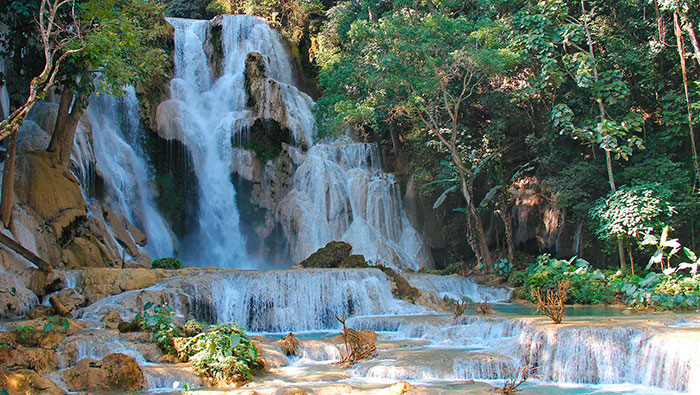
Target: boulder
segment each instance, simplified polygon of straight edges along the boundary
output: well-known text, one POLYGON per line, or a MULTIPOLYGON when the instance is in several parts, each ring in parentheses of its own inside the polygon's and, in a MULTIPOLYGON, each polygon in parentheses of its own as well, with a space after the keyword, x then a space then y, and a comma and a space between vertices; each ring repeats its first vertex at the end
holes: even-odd
POLYGON ((365 268, 369 267, 365 258, 363 255, 350 255, 344 259, 338 267, 345 268, 365 268))
POLYGON ((414 387, 409 383, 405 381, 399 381, 391 386, 387 391, 387 395, 402 395, 414 389, 414 387))
POLYGON ((103 317, 101 321, 104 322, 106 327, 110 329, 117 329, 120 325, 122 323, 122 319, 119 313, 113 310, 111 311, 110 311, 103 317))
POLYGON ((86 299, 83 295, 79 294, 75 289, 71 288, 67 288, 59 292, 57 295, 58 300, 60 301, 67 310, 72 311, 79 307, 84 306, 86 299))
MULTIPOLYGON (((27 116, 27 120, 35 122, 40 128, 44 130, 46 134, 50 136, 53 132, 55 125, 59 107, 59 103, 45 102, 40 101, 34 104, 27 116)), ((48 147, 48 140, 46 145, 37 149, 44 150, 48 147)), ((18 139, 22 136, 21 132, 18 139)))
POLYGON ((38 297, 43 297, 47 295, 60 290, 65 287, 65 278, 57 271, 47 272, 40 270, 32 270, 29 275, 28 286, 38 297))
POLYGON ((118 261, 111 257, 103 244, 99 242, 95 236, 90 234, 79 237, 75 237, 63 251, 63 255, 62 259, 65 267, 71 269, 90 267, 107 267, 115 265, 118 261))
POLYGON ((37 296, 29 289, 25 285, 16 275, 9 273, 0 273, 0 317, 7 318, 14 317, 26 314, 35 306, 39 303, 37 296))
POLYGON ((42 376, 36 372, 28 369, 22 369, 9 371, 0 368, 0 388, 4 389, 8 395, 62 395, 67 392, 51 380, 42 376))
POLYGON ((27 317, 31 319, 40 319, 50 317, 55 315, 53 307, 46 305, 38 305, 30 310, 27 314, 27 317))
POLYGON ((50 372, 55 370, 59 367, 57 354, 52 350, 45 348, 25 347, 19 344, 8 344, 0 349, 0 366, 7 368, 20 368, 29 369, 41 374, 50 372))
POLYGON ((39 124, 31 120, 25 120, 22 126, 19 130, 17 141, 17 151, 20 152, 46 149, 48 147, 51 137, 51 135, 44 130, 39 124))
POLYGON ((131 290, 140 289, 152 286, 167 276, 163 270, 143 269, 94 268, 89 268, 84 272, 79 285, 83 292, 87 300, 88 305, 102 298, 131 290))
POLYGON ((100 361, 92 359, 84 359, 78 362, 76 366, 70 369, 63 371, 63 379, 70 391, 139 391, 144 389, 144 375, 142 370, 133 358, 125 354, 118 353, 108 355, 100 361))
POLYGON ((342 241, 331 241, 304 260, 299 264, 306 268, 330 268, 339 267, 342 262, 349 256, 352 249, 351 245, 342 241))

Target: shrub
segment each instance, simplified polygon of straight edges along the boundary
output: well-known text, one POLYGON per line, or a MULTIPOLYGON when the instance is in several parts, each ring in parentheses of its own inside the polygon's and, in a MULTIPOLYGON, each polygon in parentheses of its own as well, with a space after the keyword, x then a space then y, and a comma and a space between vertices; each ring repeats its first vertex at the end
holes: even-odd
POLYGON ((210 326, 206 331, 185 340, 178 350, 181 359, 188 359, 193 362, 195 373, 209 379, 214 383, 239 383, 249 381, 254 373, 262 369, 263 365, 258 360, 258 350, 244 331, 236 322, 210 326))
POLYGON ((141 314, 137 315, 135 320, 139 323, 142 329, 153 333, 153 338, 161 350, 167 354, 174 354, 173 338, 179 336, 181 332, 179 327, 172 319, 175 315, 174 310, 167 304, 160 306, 155 306, 150 302, 144 306, 141 314), (152 309, 152 313, 148 311, 152 309))
MULTIPOLYGON (((615 293, 609 286, 605 276, 600 270, 592 269, 587 261, 575 257, 567 261, 552 258, 546 253, 537 258, 536 262, 528 267, 525 283, 531 292, 537 288, 544 292, 550 290, 554 291, 558 288, 560 281, 565 280, 570 284, 567 300, 568 303, 590 304, 607 303, 614 299, 615 293)), ((531 293, 530 300, 535 301, 531 293)))
POLYGON ((166 257, 160 258, 152 261, 152 268, 171 269, 180 269, 182 265, 182 261, 178 258, 170 257, 166 257))

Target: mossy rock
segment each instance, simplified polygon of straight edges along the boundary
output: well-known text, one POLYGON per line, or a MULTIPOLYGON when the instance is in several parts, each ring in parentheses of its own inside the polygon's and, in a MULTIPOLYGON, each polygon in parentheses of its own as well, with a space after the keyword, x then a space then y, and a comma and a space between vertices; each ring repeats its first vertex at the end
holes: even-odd
POLYGON ((367 263, 366 258, 362 255, 350 255, 344 259, 339 266, 341 268, 364 268, 371 267, 367 263))
POLYGON ((342 241, 332 241, 312 254, 300 263, 301 266, 307 268, 338 268, 345 259, 349 257, 352 247, 350 244, 342 241))
POLYGON ((377 265, 376 267, 383 271, 396 287, 396 288, 392 290, 392 293, 395 297, 413 302, 416 299, 420 296, 420 291, 416 288, 410 285, 410 283, 400 274, 393 269, 382 265, 377 265))

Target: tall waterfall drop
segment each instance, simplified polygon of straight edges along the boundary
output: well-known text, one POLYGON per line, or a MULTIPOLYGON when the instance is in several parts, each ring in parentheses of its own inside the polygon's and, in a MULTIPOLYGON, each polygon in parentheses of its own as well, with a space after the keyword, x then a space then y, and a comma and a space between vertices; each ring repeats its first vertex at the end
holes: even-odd
POLYGON ((150 183, 152 171, 149 167, 147 155, 143 146, 144 132, 140 125, 139 105, 134 88, 128 87, 121 98, 113 98, 107 95, 92 96, 87 112, 90 128, 79 127, 76 134, 76 140, 73 152, 73 162, 77 164, 84 189, 90 189, 93 182, 91 172, 96 170, 105 182, 105 193, 113 209, 123 214, 127 220, 143 230, 149 237, 145 248, 151 257, 171 256, 174 250, 173 237, 166 222, 156 207, 153 187, 150 183))
POLYGON ((159 105, 157 112, 158 133, 162 138, 180 140, 191 154, 198 183, 199 203, 198 228, 183 240, 180 252, 184 259, 199 266, 217 266, 225 268, 261 268, 264 263, 246 253, 246 235, 242 230, 232 174, 251 174, 250 162, 233 143, 248 140, 254 121, 275 119, 289 132, 294 143, 287 151, 295 171, 285 197, 278 197, 270 209, 288 241, 292 261, 299 262, 331 240, 346 240, 355 246, 354 253, 360 253, 373 260, 380 260, 397 267, 430 267, 432 263, 416 232, 409 224, 400 201, 398 185, 392 176, 381 172, 377 147, 369 144, 338 143, 313 145, 314 121, 312 99, 294 86, 293 67, 279 36, 263 19, 245 15, 228 15, 213 21, 168 18, 175 29, 175 76, 171 83, 171 98, 159 105), (246 60, 250 53, 260 54, 264 63, 265 74, 262 88, 264 101, 250 108, 246 82, 246 60), (224 53, 220 60, 214 56, 218 50, 224 53), (221 31, 214 34, 215 26, 221 31), (220 42, 221 48, 212 47, 220 42))

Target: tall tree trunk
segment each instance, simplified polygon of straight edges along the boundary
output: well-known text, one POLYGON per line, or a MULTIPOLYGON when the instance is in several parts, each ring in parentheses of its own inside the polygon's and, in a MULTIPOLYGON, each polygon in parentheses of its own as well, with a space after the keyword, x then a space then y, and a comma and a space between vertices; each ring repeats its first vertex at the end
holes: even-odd
POLYGON ((395 156, 398 156, 399 152, 399 140, 398 133, 395 127, 391 126, 390 127, 390 134, 392 142, 392 149, 395 156))
POLYGON ((74 97, 71 89, 65 88, 61 97, 54 131, 50 142, 47 151, 58 153, 60 164, 67 166, 69 165, 73 144, 77 124, 82 114, 82 108, 76 103, 72 106, 74 97))
POLYGON ((0 199, 0 218, 4 224, 5 228, 9 228, 11 221, 13 194, 13 190, 15 162, 17 141, 17 136, 18 132, 14 132, 9 138, 3 171, 2 188, 2 195, 0 199))
POLYGON ((471 220, 473 225, 471 229, 476 237, 476 241, 478 244, 478 249, 477 258, 481 255, 483 267, 486 271, 491 271, 493 268, 493 263, 480 215, 473 202, 471 190, 467 181, 466 175, 463 169, 463 165, 459 156, 455 157, 454 155, 458 155, 455 148, 453 151, 453 159, 458 165, 458 171, 460 178, 462 188, 462 192, 467 202, 467 221, 471 220))
POLYGON ((689 34, 691 43, 694 49, 693 55, 699 66, 700 64, 700 45, 698 41, 692 20, 690 20, 684 16, 681 15, 682 22, 688 33, 689 34))
POLYGON ((693 121, 692 110, 690 101, 688 84, 686 64, 682 38, 682 31, 680 26, 678 13, 674 13, 674 32, 676 36, 678 54, 679 54, 683 80, 686 100, 689 125, 689 132, 695 172, 698 181, 700 181, 700 167, 696 147, 693 126, 693 121))
MULTIPOLYGON (((599 82, 599 74, 597 68, 597 60, 595 56, 593 40, 588 25, 588 21, 584 17, 583 24, 587 39, 588 51, 593 61, 593 76, 595 81, 599 82)), ((615 192, 616 188, 612 164, 611 152, 605 149, 606 164, 611 191, 615 192)), ((624 271, 626 267, 626 261, 624 247, 622 241, 618 239, 618 252, 621 269, 624 271)), ((602 123, 606 120, 606 113, 604 104, 601 98, 596 98, 599 110, 599 116, 602 123)), ((581 0, 581 3, 583 15, 587 14, 585 7, 585 0, 581 0)))
POLYGON ((505 199, 501 199, 501 205, 500 214, 504 223, 505 232, 507 249, 507 254, 509 262, 512 263, 514 262, 514 245, 513 228, 510 214, 505 199))

